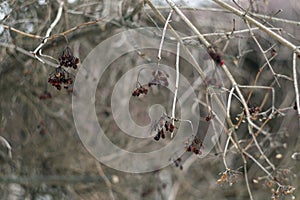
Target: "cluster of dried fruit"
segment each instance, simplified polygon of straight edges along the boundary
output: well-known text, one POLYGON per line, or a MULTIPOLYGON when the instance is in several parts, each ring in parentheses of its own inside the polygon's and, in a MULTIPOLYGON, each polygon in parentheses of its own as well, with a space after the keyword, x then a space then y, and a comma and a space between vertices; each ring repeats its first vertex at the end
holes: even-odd
POLYGON ((137 86, 132 93, 132 96, 137 97, 143 94, 146 95, 147 95, 148 91, 151 86, 160 85, 167 87, 169 84, 168 80, 169 76, 167 73, 161 70, 154 70, 152 73, 152 79, 146 84, 144 85, 140 84, 137 80, 137 86))
POLYGON ((132 93, 132 96, 135 96, 133 97, 138 96, 142 94, 146 94, 145 95, 148 93, 148 89, 144 86, 141 85, 135 89, 132 93))
POLYGON ((189 141, 186 142, 186 146, 185 148, 186 152, 192 152, 197 155, 200 155, 201 154, 201 150, 203 146, 202 143, 202 141, 198 138, 195 136, 191 143, 191 145, 189 141))
POLYGON ((168 133, 173 133, 175 128, 174 124, 168 121, 165 121, 163 126, 159 128, 157 133, 154 138, 154 140, 158 141, 160 138, 165 139, 165 133, 170 132, 168 133))
POLYGON ((73 81, 73 79, 68 71, 67 71, 62 67, 67 67, 65 68, 72 67, 73 69, 77 69, 77 64, 79 63, 79 59, 73 55, 71 50, 70 47, 66 47, 63 52, 61 56, 61 57, 58 58, 60 64, 49 76, 48 81, 51 85, 55 87, 59 90, 61 90, 63 84, 64 86, 64 88, 67 89, 72 85, 73 81))
POLYGON ((222 173, 221 177, 217 181, 218 184, 223 184, 227 183, 231 186, 235 183, 242 180, 243 179, 243 175, 242 172, 235 170, 231 170, 230 169, 226 170, 226 171, 222 173))
POLYGON ((70 74, 60 66, 54 69, 56 70, 50 74, 48 80, 48 81, 51 85, 55 87, 59 90, 61 90, 62 86, 62 84, 64 84, 64 88, 68 89, 69 86, 72 85, 73 81, 72 77, 70 77, 70 74))
POLYGON ((79 62, 79 58, 75 57, 72 52, 70 48, 71 47, 66 47, 63 52, 61 56, 61 57, 58 58, 60 65, 61 66, 68 67, 72 67, 73 69, 77 69, 77 65, 79 62))
MULTIPOLYGON (((252 119, 255 120, 257 119, 260 111, 261 111, 259 107, 258 106, 254 106, 249 103, 248 104, 249 112, 251 116, 252 119)), ((244 109, 244 114, 246 114, 246 112, 244 109)))
POLYGON ((259 107, 251 106, 253 107, 249 107, 249 113, 252 115, 258 112, 260 112, 260 108, 259 107))
POLYGON ((295 196, 293 195, 292 195, 296 189, 295 187, 288 185, 283 185, 285 186, 280 186, 277 190, 273 189, 273 193, 272 198, 274 200, 285 199, 285 195, 291 195, 292 197, 291 199, 296 199, 294 198, 293 197, 295 196))

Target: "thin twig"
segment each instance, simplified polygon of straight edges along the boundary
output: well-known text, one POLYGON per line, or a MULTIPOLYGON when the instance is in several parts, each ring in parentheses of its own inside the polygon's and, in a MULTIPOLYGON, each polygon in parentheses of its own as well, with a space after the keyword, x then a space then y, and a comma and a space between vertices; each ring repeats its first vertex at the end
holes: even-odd
POLYGON ((96 19, 96 20, 91 21, 80 24, 69 29, 61 33, 55 34, 51 36, 48 37, 48 40, 50 40, 54 39, 58 37, 65 36, 76 30, 85 26, 92 25, 97 23, 101 20, 100 19, 96 19))
POLYGON ((274 179, 270 172, 269 173, 265 167, 261 165, 262 164, 258 162, 252 155, 245 151, 243 151, 243 153, 258 165, 271 179, 274 179))
POLYGON ((230 131, 228 135, 228 138, 227 138, 223 153, 223 163, 224 165, 226 170, 228 170, 229 169, 226 161, 226 156, 230 140, 232 136, 232 131, 230 131))
POLYGON ((245 180, 248 193, 251 200, 253 200, 253 197, 249 183, 248 177, 247 166, 247 162, 245 156, 243 155, 242 157, 244 165, 243 164, 244 174, 245 180))
POLYGON ((268 68, 272 71, 271 72, 275 79, 278 85, 280 86, 277 76, 278 75, 274 72, 273 68, 270 63, 269 60, 266 55, 265 52, 256 38, 253 32, 252 31, 250 26, 247 20, 245 20, 245 21, 250 33, 250 35, 257 45, 266 61, 268 66, 270 67, 268 68))
POLYGON ((227 110, 226 114, 229 119, 230 117, 230 108, 232 96, 235 88, 233 86, 229 93, 228 101, 227 106, 227 110))
POLYGON ((297 61, 296 63, 297 55, 295 51, 293 54, 293 73, 294 85, 296 100, 296 104, 298 116, 299 124, 300 126, 300 101, 299 90, 298 86, 297 69, 297 61))
POLYGON ((3 28, 13 31, 24 36, 36 39, 41 39, 42 37, 38 35, 34 35, 29 33, 24 32, 13 27, 6 25, 2 25, 3 28))
POLYGON ((167 27, 168 27, 168 23, 170 22, 171 15, 172 17, 173 10, 171 10, 166 20, 166 22, 164 26, 161 40, 160 44, 157 59, 158 57, 158 63, 161 59, 161 53, 164 40, 167 27))
MULTIPOLYGON (((180 50, 180 44, 178 41, 177 46, 176 63, 176 76, 175 89, 173 102, 172 111, 172 124, 174 125, 175 114, 176 106, 176 102, 178 93, 179 81, 179 66, 180 50)), ((173 138, 174 132, 172 132, 171 137, 172 138, 173 138)))

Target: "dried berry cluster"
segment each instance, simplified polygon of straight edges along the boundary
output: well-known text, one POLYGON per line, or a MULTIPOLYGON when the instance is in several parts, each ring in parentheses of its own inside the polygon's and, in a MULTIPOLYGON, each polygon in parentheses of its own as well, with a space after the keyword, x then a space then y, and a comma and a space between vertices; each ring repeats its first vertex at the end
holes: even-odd
POLYGON ((61 56, 61 57, 58 58, 60 64, 49 76, 48 81, 51 85, 55 87, 59 90, 61 90, 63 84, 64 86, 64 88, 67 89, 71 86, 73 82, 73 78, 69 75, 71 74, 62 67, 64 67, 69 68, 67 67, 72 67, 73 69, 77 69, 77 64, 79 63, 79 59, 73 55, 71 50, 70 47, 66 47, 63 52, 61 56))
POLYGON ((62 84, 64 84, 64 88, 68 89, 69 86, 72 85, 73 81, 72 77, 70 77, 70 74, 60 66, 56 68, 55 67, 55 71, 49 75, 48 81, 51 85, 55 87, 59 90, 61 90, 62 86, 62 84))
MULTIPOLYGON (((260 111, 260 108, 256 106, 254 106, 249 103, 248 104, 249 112, 251 116, 252 119, 255 120, 258 118, 258 115, 260 111)), ((245 110, 244 109, 244 114, 246 114, 245 110)))
POLYGON ((201 154, 202 144, 201 140, 195 136, 191 144, 190 145, 189 141, 186 142, 186 146, 185 148, 186 152, 192 152, 197 155, 200 155, 201 154))
POLYGON ((296 189, 295 187, 288 185, 287 186, 285 185, 283 186, 282 186, 276 190, 273 190, 273 192, 272 199, 277 200, 281 199, 285 199, 285 195, 292 195, 292 196, 292 200, 294 196, 291 194, 293 194, 296 189))
POLYGON ((141 85, 135 89, 132 93, 132 96, 136 97, 134 96, 138 96, 142 94, 143 94, 147 95, 148 91, 148 89, 144 86, 141 85))
POLYGON ((223 62, 221 54, 215 51, 214 49, 210 48, 209 47, 208 52, 209 56, 218 64, 222 66, 224 64, 224 60, 223 62))
POLYGON ((79 58, 75 57, 72 52, 70 48, 71 47, 66 47, 63 52, 61 56, 61 57, 58 58, 60 65, 61 66, 63 66, 69 68, 67 67, 72 67, 73 69, 77 69, 77 65, 79 62, 79 58))
POLYGON ((228 183, 231 186, 235 183, 241 180, 242 180, 243 177, 242 172, 234 170, 228 170, 224 172, 223 172, 220 178, 220 179, 217 180, 217 183, 220 184, 228 183))
POLYGON ((163 86, 167 87, 169 84, 168 80, 169 76, 167 73, 162 70, 154 70, 152 73, 152 79, 145 85, 140 84, 137 80, 137 86, 132 93, 132 96, 137 97, 143 94, 146 95, 147 95, 148 91, 151 86, 159 85, 163 85, 163 86))
POLYGON ((258 112, 260 112, 260 108, 259 107, 251 106, 253 107, 249 107, 249 113, 252 115, 258 112))
POLYGON ((182 164, 181 163, 182 159, 179 157, 178 159, 174 160, 174 163, 177 168, 178 166, 181 171, 183 168, 182 164))
POLYGON ((169 83, 168 80, 169 76, 165 71, 161 70, 154 70, 152 73, 153 78, 149 81, 148 86, 150 87, 154 85, 162 85, 166 87, 170 84, 169 83))
POLYGON ((225 171, 224 173, 223 171, 222 177, 221 175, 220 179, 217 180, 218 184, 222 184, 226 182, 228 182, 228 180, 227 171, 225 171))
POLYGON ((165 133, 170 132, 168 133, 173 133, 175 128, 174 124, 170 123, 172 122, 166 121, 165 121, 162 127, 159 128, 157 133, 154 138, 154 140, 158 141, 160 138, 165 139, 165 133))

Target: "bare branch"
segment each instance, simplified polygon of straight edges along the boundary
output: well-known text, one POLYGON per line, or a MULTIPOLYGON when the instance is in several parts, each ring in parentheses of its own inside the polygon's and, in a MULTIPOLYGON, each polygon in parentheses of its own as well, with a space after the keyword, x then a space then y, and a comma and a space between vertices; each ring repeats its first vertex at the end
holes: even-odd
POLYGON ((43 46, 47 43, 48 39, 48 38, 50 35, 54 27, 56 26, 60 19, 61 18, 63 9, 64 1, 60 1, 59 4, 59 8, 55 19, 52 23, 48 29, 44 38, 38 47, 36 47, 36 49, 32 52, 36 59, 37 59, 43 63, 45 63, 46 62, 42 60, 42 59, 38 57, 37 52, 40 56, 42 54, 42 50, 41 52, 43 46))
POLYGON ((171 15, 172 17, 173 10, 171 10, 167 18, 166 22, 164 26, 161 40, 160 44, 157 59, 158 57, 158 63, 161 59, 161 53, 164 40, 166 31, 168 24, 170 21, 171 15))
MULTIPOLYGON (((172 122, 174 126, 175 113, 176 107, 176 102, 178 93, 179 81, 179 66, 180 50, 180 44, 178 41, 177 46, 176 63, 176 78, 175 89, 173 102, 172 111, 172 117, 173 119, 172 122)), ((173 138, 174 132, 172 132, 171 137, 172 138, 173 138)))
POLYGON ((297 55, 295 51, 293 54, 293 73, 294 85, 296 100, 296 104, 297 110, 299 121, 299 126, 300 124, 300 101, 299 90, 298 85, 297 70, 297 62, 296 64, 297 55))

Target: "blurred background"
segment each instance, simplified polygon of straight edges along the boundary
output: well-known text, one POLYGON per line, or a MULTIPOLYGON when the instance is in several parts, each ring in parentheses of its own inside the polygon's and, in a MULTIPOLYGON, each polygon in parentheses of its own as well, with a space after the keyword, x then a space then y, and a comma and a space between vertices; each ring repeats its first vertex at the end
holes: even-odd
MULTIPOLYGON (((225 170, 221 155, 226 139, 226 134, 220 138, 221 148, 217 148, 208 156, 202 159, 191 153, 185 153, 180 163, 182 170, 173 163, 164 169, 142 174, 133 174, 117 171, 102 164, 89 153, 81 142, 75 127, 72 115, 72 93, 72 88, 58 90, 48 83, 49 75, 54 72, 58 59, 67 46, 72 49, 72 53, 82 61, 95 46, 111 36, 126 30, 142 27, 165 27, 156 14, 143 0, 110 1, 74 0, 64 1, 62 15, 50 35, 66 32, 65 36, 51 37, 42 48, 47 63, 43 64, 31 54, 41 42, 59 10, 59 1, 36 0, 12 0, 0 2, 0 137, 0 199, 28 199, 41 200, 64 199, 154 199, 159 200, 170 199, 249 199, 243 175, 243 164, 239 154, 230 147, 227 160, 232 170, 225 179, 222 175, 225 170)), ((266 154, 276 167, 272 174, 283 185, 299 188, 299 158, 291 156, 300 149, 298 138, 300 129, 295 108, 295 97, 293 81, 286 79, 279 79, 280 87, 266 67, 258 80, 258 85, 273 86, 275 91, 275 108, 285 108, 263 128, 271 134, 267 137, 261 134, 258 139, 266 154)), ((157 49, 131 53, 116 60, 101 79, 98 85, 96 96, 96 111, 99 122, 110 139, 122 148, 129 149, 137 142, 141 147, 135 151, 143 151, 143 147, 154 142, 153 138, 143 140, 124 137, 114 121, 110 106, 110 97, 115 84, 120 77, 133 67, 149 61, 156 61, 157 49)), ((207 38, 222 55, 237 82, 242 85, 252 85, 260 69, 266 63, 263 55, 249 34, 245 33, 233 35, 228 34, 207 36, 207 38)), ((235 1, 253 13, 291 20, 295 23, 275 20, 269 17, 257 16, 260 21, 270 27, 276 28, 279 33, 298 47, 300 43, 300 21, 300 3, 296 0, 283 1, 277 0, 235 1)), ((231 32, 248 28, 243 20, 219 7, 211 1, 175 1, 185 14, 203 34, 231 32)), ((266 54, 268 58, 274 57, 271 64, 275 72, 292 78, 292 52, 265 34, 257 31, 255 34, 264 50, 271 49, 266 54)), ((168 109, 173 101, 173 95, 162 89, 157 88, 149 91, 150 98, 145 99, 141 98, 131 100, 132 117, 139 123, 145 123, 148 119, 145 115, 146 109, 149 105, 163 102, 168 109)), ((248 172, 250 185, 254 199, 272 199, 277 187, 266 176, 257 165, 249 160, 248 172)), ((191 38, 185 43, 204 70, 211 63, 204 50, 196 39, 191 38)), ((271 98, 265 95, 271 91, 255 90, 250 101, 251 105, 258 106, 264 111, 272 105, 271 98)), ((175 30, 190 36, 195 35, 174 12, 171 24, 175 30)), ((180 61, 183 67, 181 72, 192 84, 199 76, 195 70, 184 61, 180 61)), ((200 128, 196 132, 201 139, 209 122, 205 119, 208 115, 206 107, 201 105, 200 128)), ((237 124, 237 118, 243 111, 239 102, 233 99, 231 110, 231 119, 237 124)), ((154 5, 166 18, 171 10, 165 1, 153 1, 154 5)), ((237 131, 241 143, 250 139, 246 125, 241 124, 237 131)), ((174 66, 176 56, 163 52, 162 61, 165 65, 174 66)), ((300 192, 296 189, 292 194, 280 194, 273 199, 299 199, 300 192)), ((224 75, 222 81, 213 79, 211 84, 219 86, 221 81, 225 88, 230 89, 229 82, 224 75)), ((254 146, 248 151, 264 164, 254 146)), ((116 41, 112 48, 100 54, 113 54, 118 45, 116 41)), ((172 140, 168 138, 160 143, 155 143, 155 148, 160 148, 172 140)), ((200 94, 203 88, 199 86, 196 90, 199 94, 199 99, 205 100, 205 94, 200 94)), ((75 78, 77 70, 69 68, 68 73, 75 78)), ((250 89, 242 89, 243 95, 248 96, 250 89)), ((262 115, 258 117, 264 120, 266 116, 262 115)), ((256 121, 261 125, 264 121, 256 121)))

